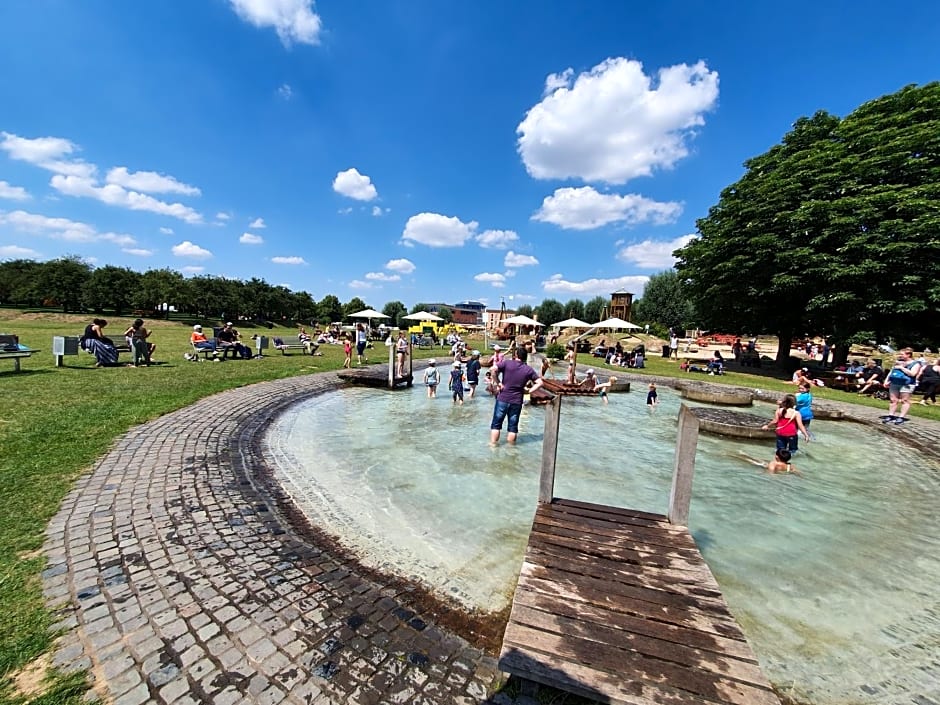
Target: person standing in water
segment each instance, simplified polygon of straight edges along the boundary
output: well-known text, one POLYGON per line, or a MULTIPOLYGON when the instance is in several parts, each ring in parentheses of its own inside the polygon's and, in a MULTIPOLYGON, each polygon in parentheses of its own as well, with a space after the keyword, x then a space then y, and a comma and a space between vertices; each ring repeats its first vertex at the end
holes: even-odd
POLYGON ((789 394, 779 401, 774 420, 762 426, 765 431, 774 423, 776 434, 776 450, 787 450, 792 454, 798 450, 798 434, 802 433, 806 441, 810 440, 800 414, 795 408, 796 402, 794 395, 789 394))
POLYGON ((463 405, 464 401, 464 386, 463 388, 464 376, 460 361, 455 360, 453 364, 453 368, 450 374, 450 378, 448 386, 452 393, 452 399, 454 404, 463 405))
POLYGON ((649 385, 646 403, 650 406, 656 406, 658 403, 658 396, 656 387, 655 383, 650 383, 649 385))
POLYGON ((430 359, 424 374, 424 382, 427 388, 427 396, 429 399, 436 398, 436 390, 440 380, 439 372, 436 366, 436 359, 430 359))
POLYGON ((543 379, 527 363, 527 352, 524 347, 516 347, 512 359, 504 360, 491 369, 491 377, 498 390, 491 426, 490 442, 492 446, 498 443, 503 423, 508 418, 507 442, 514 445, 517 438, 519 421, 527 385, 531 382, 530 393, 543 385, 543 379))

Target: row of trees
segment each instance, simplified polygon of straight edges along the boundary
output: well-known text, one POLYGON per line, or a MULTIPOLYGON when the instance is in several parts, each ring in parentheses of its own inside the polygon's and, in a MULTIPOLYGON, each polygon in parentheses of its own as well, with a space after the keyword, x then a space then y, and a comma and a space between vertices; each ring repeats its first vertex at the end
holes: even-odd
MULTIPOLYGON (((349 315, 371 307, 357 296, 344 304, 332 293, 317 301, 307 292, 293 292, 282 286, 274 286, 256 278, 247 281, 211 276, 184 277, 178 272, 168 269, 149 270, 143 273, 110 265, 94 268, 75 256, 48 261, 14 260, 0 263, 0 303, 28 308, 57 307, 66 312, 113 312, 118 316, 139 311, 169 317, 171 308, 179 313, 209 320, 237 319, 261 321, 302 321, 324 325, 334 322, 353 322, 349 315)), ((601 296, 584 303, 576 298, 564 304, 552 299, 546 299, 536 307, 525 305, 518 307, 517 313, 536 317, 546 325, 572 317, 590 321, 600 320, 608 301, 601 296)), ((389 325, 407 327, 404 315, 430 309, 428 304, 418 303, 409 310, 398 300, 386 303, 381 312, 389 317, 389 325)), ((451 310, 445 309, 437 311, 445 320, 452 320, 451 310)))

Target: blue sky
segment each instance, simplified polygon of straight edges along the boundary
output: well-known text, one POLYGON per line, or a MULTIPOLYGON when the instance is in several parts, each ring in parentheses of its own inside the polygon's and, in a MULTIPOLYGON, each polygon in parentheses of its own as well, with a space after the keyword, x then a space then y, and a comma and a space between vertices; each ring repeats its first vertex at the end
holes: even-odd
POLYGON ((690 237, 723 188, 741 176, 743 161, 777 144, 796 118, 823 109, 843 116, 862 103, 910 84, 937 80, 940 67, 940 7, 933 3, 836 2, 738 3, 505 2, 242 0, 120 3, 110 0, 7 0, 0 4, 0 260, 80 255, 93 263, 267 280, 321 297, 362 298, 369 306, 476 299, 496 306, 591 297, 624 288, 640 295, 648 276, 671 266, 671 251, 690 237))

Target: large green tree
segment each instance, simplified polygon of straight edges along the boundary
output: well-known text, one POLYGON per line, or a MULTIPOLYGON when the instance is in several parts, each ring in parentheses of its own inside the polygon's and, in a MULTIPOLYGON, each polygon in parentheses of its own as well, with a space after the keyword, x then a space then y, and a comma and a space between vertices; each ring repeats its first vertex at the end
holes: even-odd
POLYGON ((577 318, 583 320, 585 315, 585 303, 579 299, 571 299, 564 306, 564 319, 573 318, 577 318))
POLYGON ((694 327, 695 317, 691 300, 684 289, 683 282, 674 270, 668 270, 652 275, 645 287, 642 298, 634 303, 632 313, 635 321, 646 323, 657 323, 666 328, 671 327, 682 329, 694 327))
POLYGON ((385 323, 392 327, 396 327, 407 328, 408 321, 403 320, 402 317, 407 314, 407 310, 403 303, 398 300, 386 303, 381 312, 390 318, 385 323))
POLYGON ((601 321, 605 307, 609 305, 609 300, 601 296, 596 296, 585 304, 583 321, 590 323, 595 323, 601 321))
POLYGON ((85 306, 99 313, 106 308, 113 309, 118 317, 132 307, 136 292, 139 286, 141 275, 127 268, 110 265, 106 265, 94 270, 85 282, 82 291, 82 301, 85 306))
POLYGON ((91 275, 92 268, 77 255, 70 255, 65 257, 45 262, 39 270, 36 285, 41 296, 43 305, 51 306, 60 305, 64 312, 79 312, 81 308, 81 293, 85 283, 91 275))
POLYGON ((565 319, 564 308, 561 303, 554 299, 549 298, 544 300, 535 310, 538 316, 538 321, 544 325, 549 326, 565 319))
POLYGON ((328 294, 317 304, 317 315, 319 323, 325 326, 335 322, 340 322, 344 316, 344 308, 336 295, 328 294))
POLYGON ((844 359, 848 341, 864 330, 880 338, 936 340, 940 337, 940 183, 940 82, 910 87, 865 104, 842 119, 824 112, 798 120, 780 144, 747 162, 744 177, 722 191, 719 202, 697 224, 701 236, 677 252, 677 270, 693 298, 704 325, 734 331, 771 332, 778 336, 780 363, 789 355, 791 337, 805 333, 829 335, 836 344, 836 361, 844 359))

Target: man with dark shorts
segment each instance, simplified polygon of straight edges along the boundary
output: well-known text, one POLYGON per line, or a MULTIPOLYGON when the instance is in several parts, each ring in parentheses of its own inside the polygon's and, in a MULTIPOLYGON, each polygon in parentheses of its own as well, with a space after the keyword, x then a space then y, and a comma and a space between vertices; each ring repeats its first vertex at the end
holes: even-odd
POLYGON ((498 443, 504 419, 508 418, 507 442, 514 445, 518 434, 518 426, 527 384, 532 381, 530 392, 542 386, 542 379, 537 372, 526 364, 528 354, 524 346, 517 346, 514 350, 512 358, 499 362, 492 371, 496 380, 501 379, 491 424, 491 446, 498 443))
POLYGON ((479 375, 481 367, 480 357, 481 353, 477 350, 473 350, 471 354, 471 360, 467 363, 466 370, 466 377, 470 392, 469 398, 473 400, 479 381, 479 375))

